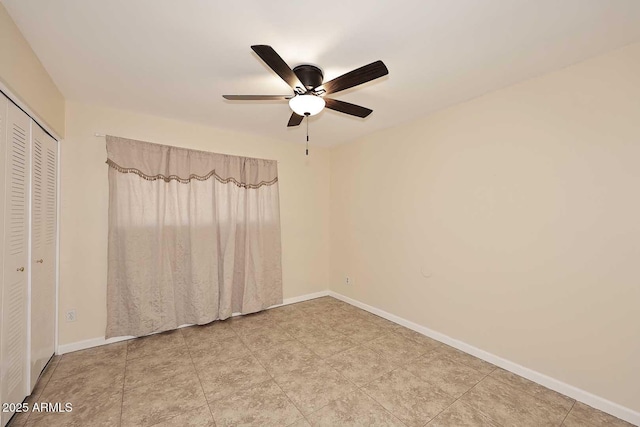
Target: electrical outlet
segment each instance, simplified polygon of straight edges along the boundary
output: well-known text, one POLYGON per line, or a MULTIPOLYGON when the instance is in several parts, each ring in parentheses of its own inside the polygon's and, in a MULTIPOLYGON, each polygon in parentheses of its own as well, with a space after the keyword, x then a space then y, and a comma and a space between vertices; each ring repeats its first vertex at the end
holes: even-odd
POLYGON ((345 284, 348 285, 352 285, 353 283, 353 279, 348 276, 345 279, 345 284))
POLYGON ((66 321, 69 322, 75 322, 76 320, 76 313, 75 309, 73 309, 66 312, 66 321))

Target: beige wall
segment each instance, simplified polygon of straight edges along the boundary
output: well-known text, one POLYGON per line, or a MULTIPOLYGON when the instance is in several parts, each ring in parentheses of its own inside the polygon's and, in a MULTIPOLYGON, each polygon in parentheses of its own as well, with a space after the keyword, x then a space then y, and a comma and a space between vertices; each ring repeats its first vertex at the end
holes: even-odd
POLYGON ((331 264, 330 285, 331 289, 640 412, 640 131, 640 43, 548 75, 473 100, 403 126, 383 131, 331 151, 331 264), (355 280, 351 286, 343 284, 347 274, 355 280))
POLYGON ((0 60, 0 80, 5 86, 37 115, 38 121, 48 126, 62 138, 65 134, 65 99, 58 89, 13 21, 2 4, 0 3, 0 60))
POLYGON ((222 153, 279 160, 284 297, 293 297, 328 289, 329 165, 329 151, 324 149, 313 147, 309 157, 304 157, 304 144, 293 144, 250 135, 219 130, 208 127, 117 110, 91 106, 68 101, 67 106, 67 137, 62 144, 61 163, 60 315, 59 339, 61 345, 104 336, 106 313, 107 227, 108 191, 105 140, 94 136, 96 132, 178 146, 222 153), (66 311, 73 308, 77 310, 77 322, 67 323, 64 318, 66 311))

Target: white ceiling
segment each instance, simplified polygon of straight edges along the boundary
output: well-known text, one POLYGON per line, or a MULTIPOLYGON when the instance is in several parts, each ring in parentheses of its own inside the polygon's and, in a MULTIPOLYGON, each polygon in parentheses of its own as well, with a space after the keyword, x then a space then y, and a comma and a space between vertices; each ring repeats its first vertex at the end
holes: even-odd
POLYGON ((633 42, 640 41, 640 0, 402 0, 390 1, 354 0, 295 1, 275 0, 179 0, 1 0, 66 98, 259 134, 301 143, 304 139, 304 126, 291 129, 285 127, 291 112, 285 102, 232 102, 223 100, 221 94, 290 94, 290 88, 249 49, 252 44, 270 44, 292 67, 302 63, 317 64, 324 70, 325 81, 378 59, 386 63, 391 75, 354 89, 335 94, 335 98, 366 106, 375 111, 365 120, 326 110, 310 120, 311 144, 330 146, 387 128, 502 87, 548 72, 633 42))

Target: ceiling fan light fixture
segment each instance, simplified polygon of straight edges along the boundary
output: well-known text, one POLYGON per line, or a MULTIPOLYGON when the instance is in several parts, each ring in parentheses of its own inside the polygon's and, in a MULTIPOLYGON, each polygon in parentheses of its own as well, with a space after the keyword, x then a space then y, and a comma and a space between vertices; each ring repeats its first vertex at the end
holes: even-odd
POLYGON ((289 105, 292 110, 297 114, 301 116, 309 115, 312 116, 317 114, 321 112, 325 106, 325 100, 319 96, 313 95, 297 95, 289 100, 289 105))

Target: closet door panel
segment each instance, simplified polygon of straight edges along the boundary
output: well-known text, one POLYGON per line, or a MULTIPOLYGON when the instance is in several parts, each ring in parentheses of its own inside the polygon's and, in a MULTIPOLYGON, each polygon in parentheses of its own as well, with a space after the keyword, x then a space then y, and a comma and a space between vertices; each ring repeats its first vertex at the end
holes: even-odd
POLYGON ((34 123, 32 128, 33 132, 32 144, 31 203, 31 217, 32 223, 31 240, 32 244, 31 269, 31 380, 31 390, 33 389, 43 369, 54 352, 55 322, 55 269, 56 249, 55 245, 56 233, 56 181, 57 149, 56 142, 34 123))
MULTIPOLYGON (((7 129, 5 157, 5 190, 4 199, 5 203, 4 232, 2 319, 1 325, 2 341, 1 356, 3 368, 1 385, 3 402, 21 402, 28 393, 27 374, 27 306, 28 242, 28 199, 30 128, 30 120, 28 116, 12 104, 9 104, 7 118, 7 129)), ((3 423, 11 413, 3 413, 3 423)))

